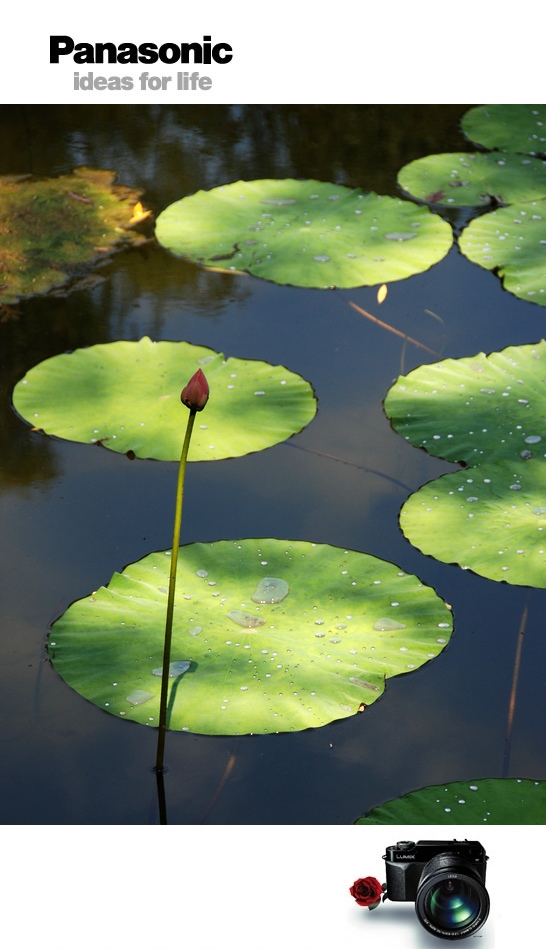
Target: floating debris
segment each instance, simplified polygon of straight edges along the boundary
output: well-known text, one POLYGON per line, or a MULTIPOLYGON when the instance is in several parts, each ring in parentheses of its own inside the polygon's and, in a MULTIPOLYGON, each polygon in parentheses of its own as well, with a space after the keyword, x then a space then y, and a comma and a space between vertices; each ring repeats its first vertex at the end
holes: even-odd
POLYGON ((354 685, 375 691, 380 691, 380 687, 377 685, 368 681, 355 677, 350 677, 349 681, 354 685))

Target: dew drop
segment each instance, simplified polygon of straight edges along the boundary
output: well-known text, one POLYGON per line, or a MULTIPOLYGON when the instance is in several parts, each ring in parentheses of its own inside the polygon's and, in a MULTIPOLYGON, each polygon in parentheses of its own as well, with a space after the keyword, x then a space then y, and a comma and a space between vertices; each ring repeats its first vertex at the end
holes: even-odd
POLYGON ((204 578, 208 577, 208 573, 206 570, 202 569, 196 571, 197 576, 204 578))
POLYGON ((254 593, 251 598, 253 602, 275 604, 280 602, 285 599, 289 592, 288 584, 280 578, 266 577, 260 580, 254 593))
MULTIPOLYGON (((184 660, 180 660, 170 663, 168 673, 169 678, 173 678, 183 674, 189 669, 191 664, 190 661, 184 660)), ((153 676, 162 676, 162 667, 153 670, 153 676)))
MULTIPOLYGON (((286 206, 295 204, 296 200, 292 198, 271 198, 269 199, 261 199, 260 202, 261 204, 277 206, 286 206)), ((269 216, 264 214, 264 217, 269 216)))
POLYGON ((227 613, 227 615, 233 622, 240 626, 248 628, 254 628, 265 624, 265 620, 259 617, 240 610, 235 609, 227 613))
POLYGON ((384 235, 386 239, 394 241, 401 242, 409 240, 417 236, 416 232, 392 232, 384 235))
POLYGON ((387 617, 380 617, 373 625, 373 629, 379 631, 383 631, 401 629, 406 628, 406 625, 398 622, 397 621, 387 617))
POLYGON ((330 261, 330 257, 328 255, 324 254, 317 254, 319 255, 314 255, 313 259, 317 262, 328 262, 330 261))
POLYGON ((131 693, 126 699, 131 705, 139 705, 143 704, 148 701, 154 697, 153 693, 138 689, 131 693))

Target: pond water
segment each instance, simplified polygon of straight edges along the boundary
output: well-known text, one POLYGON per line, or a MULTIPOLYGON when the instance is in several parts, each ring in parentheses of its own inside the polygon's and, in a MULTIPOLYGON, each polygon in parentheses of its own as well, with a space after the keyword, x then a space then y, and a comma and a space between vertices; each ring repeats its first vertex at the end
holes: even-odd
MULTIPOLYGON (((545 635, 546 592, 496 583, 424 556, 404 539, 398 525, 398 512, 409 492, 455 466, 427 456, 391 430, 381 403, 396 376, 435 358, 360 316, 350 301, 445 356, 460 357, 540 340, 544 334, 546 310, 504 292, 498 278, 463 259, 456 247, 428 272, 390 285, 387 300, 379 307, 375 288, 324 291, 284 287, 250 277, 207 272, 149 244, 118 256, 100 271, 101 281, 65 296, 30 299, 0 322, 0 386, 1 648, 3 822, 18 824, 133 824, 158 822, 154 729, 118 720, 80 697, 56 674, 44 651, 50 625, 72 601, 89 594, 129 563, 171 544, 177 464, 132 460, 101 448, 62 442, 31 431, 11 409, 11 389, 30 367, 55 354, 117 339, 187 340, 234 356, 282 364, 311 382, 318 397, 318 415, 303 432, 274 448, 237 459, 191 464, 187 473, 183 542, 267 536, 324 543, 374 554, 420 577, 453 607, 456 632, 443 654, 417 671, 388 681, 386 693, 364 713, 318 729, 268 736, 212 737, 179 733, 167 734, 165 790, 168 821, 181 824, 349 824, 374 806, 426 785, 488 777, 546 778, 545 635), (518 637, 523 643, 513 718, 509 715, 518 637)), ((142 189, 144 204, 158 213, 178 197, 242 178, 312 178, 397 196, 396 173, 407 161, 436 152, 470 149, 459 130, 462 106, 285 106, 277 107, 17 106, 0 108, 0 174, 58 175, 81 165, 116 169, 119 182, 142 189)))

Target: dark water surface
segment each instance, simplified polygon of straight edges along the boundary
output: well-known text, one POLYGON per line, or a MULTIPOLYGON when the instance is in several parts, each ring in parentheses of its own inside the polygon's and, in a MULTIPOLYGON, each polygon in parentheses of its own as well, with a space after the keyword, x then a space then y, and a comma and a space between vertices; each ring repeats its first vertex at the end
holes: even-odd
MULTIPOLYGON (((171 543, 177 464, 131 460, 103 449, 54 440, 30 431, 11 410, 12 386, 37 362, 64 351, 119 339, 187 340, 235 356, 285 365, 313 383, 319 402, 318 416, 301 434, 275 448, 237 459, 188 466, 183 542, 262 536, 307 540, 365 551, 395 563, 433 587, 454 609, 455 635, 438 659, 413 673, 389 680, 385 695, 363 714, 321 728, 293 734, 234 738, 171 733, 167 737, 166 805, 171 823, 350 823, 375 805, 426 785, 484 777, 545 778, 546 591, 508 587, 425 557, 404 539, 398 527, 398 509, 410 492, 453 466, 412 448, 389 428, 381 402, 398 374, 435 359, 361 317, 348 304, 349 299, 446 356, 460 357, 539 340, 545 334, 546 310, 505 293, 496 277, 463 259, 456 248, 429 272, 393 284, 379 313, 375 288, 325 291, 281 287, 254 278, 205 272, 152 245, 120 255, 101 271, 103 282, 63 297, 23 302, 16 317, 0 322, 1 738, 2 821, 21 824, 132 824, 158 821, 154 774, 156 731, 106 714, 71 690, 47 661, 45 647, 50 623, 74 600, 89 594, 125 565, 171 543), (518 632, 525 605, 528 609, 511 740, 505 740, 518 632)), ((408 161, 435 152, 467 149, 458 125, 466 106, 289 106, 275 107, 16 106, 0 108, 0 174, 60 174, 80 165, 117 169, 119 182, 143 189, 145 205, 158 211, 185 194, 239 179, 275 177, 315 178, 397 196, 396 171, 408 161)))

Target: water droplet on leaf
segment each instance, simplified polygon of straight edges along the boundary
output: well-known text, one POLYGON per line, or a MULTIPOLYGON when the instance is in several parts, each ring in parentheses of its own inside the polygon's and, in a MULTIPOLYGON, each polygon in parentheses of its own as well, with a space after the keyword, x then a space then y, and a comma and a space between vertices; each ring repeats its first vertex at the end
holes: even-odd
POLYGON ((390 618, 386 617, 381 617, 373 624, 373 628, 378 631, 383 631, 401 629, 406 628, 405 624, 400 623, 390 618))
POLYGON ((228 612, 227 617, 240 626, 248 628, 254 628, 265 624, 265 620, 260 617, 251 614, 237 609, 228 612))
MULTIPOLYGON (((189 669, 191 664, 190 661, 184 660, 170 662, 168 673, 168 677, 176 677, 183 674, 189 669)), ((162 667, 153 670, 153 676, 162 676, 162 667)))
POLYGON ((275 604, 280 602, 285 599, 289 592, 288 584, 280 578, 266 577, 260 580, 254 593, 251 598, 253 602, 275 604))
POLYGON ((154 698, 154 694, 146 691, 138 689, 131 693, 126 699, 131 705, 138 705, 143 704, 153 698, 154 698))

